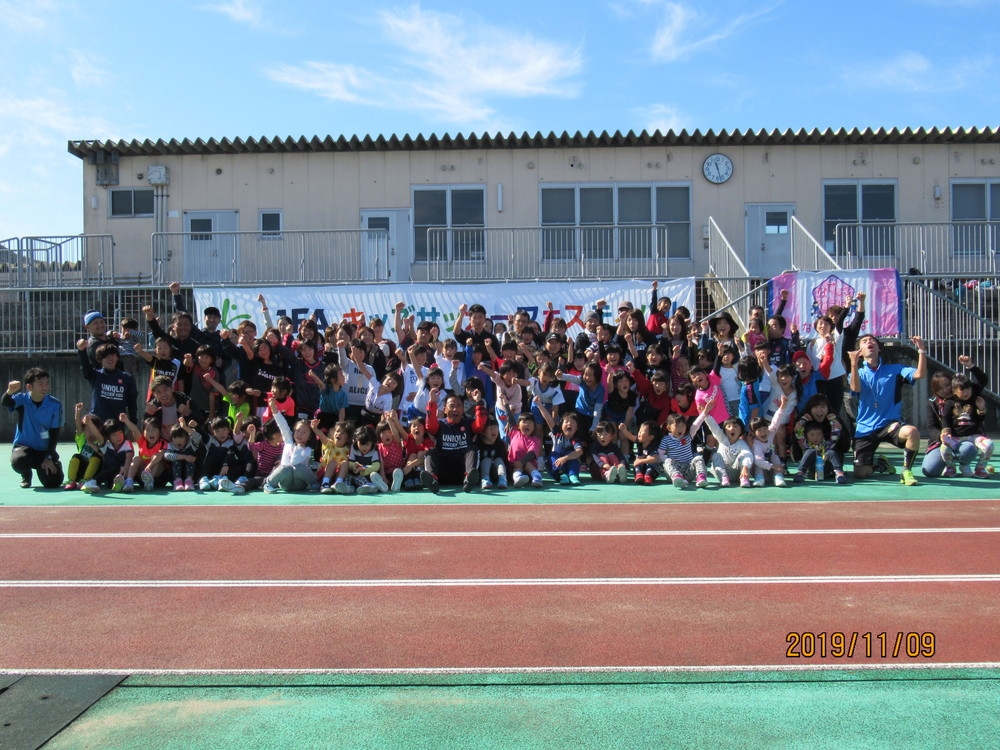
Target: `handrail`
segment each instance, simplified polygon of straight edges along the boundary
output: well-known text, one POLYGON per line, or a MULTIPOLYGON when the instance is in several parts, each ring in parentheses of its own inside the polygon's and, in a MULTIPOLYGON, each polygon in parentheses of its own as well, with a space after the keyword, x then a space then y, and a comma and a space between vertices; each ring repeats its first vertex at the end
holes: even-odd
POLYGON ((793 270, 800 271, 825 270, 839 271, 844 269, 840 265, 802 224, 793 214, 790 221, 791 231, 791 261, 793 270), (809 251, 812 250, 812 263, 808 263, 809 251), (827 268, 820 268, 825 264, 827 268))

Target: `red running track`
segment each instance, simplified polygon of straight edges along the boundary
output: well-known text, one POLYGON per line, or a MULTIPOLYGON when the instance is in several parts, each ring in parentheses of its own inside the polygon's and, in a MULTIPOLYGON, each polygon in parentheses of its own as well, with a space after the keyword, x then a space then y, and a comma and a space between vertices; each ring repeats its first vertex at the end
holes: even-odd
POLYGON ((0 508, 0 670, 265 670, 716 667, 1000 664, 1000 501, 900 503, 487 506, 0 508), (826 633, 813 658, 788 658, 789 633, 826 633), (857 634, 853 655, 834 658, 830 633, 857 634))

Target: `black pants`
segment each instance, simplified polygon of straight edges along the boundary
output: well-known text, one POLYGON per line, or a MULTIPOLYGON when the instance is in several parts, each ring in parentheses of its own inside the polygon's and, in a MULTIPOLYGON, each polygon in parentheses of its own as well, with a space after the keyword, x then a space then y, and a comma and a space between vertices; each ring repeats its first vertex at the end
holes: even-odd
POLYGON ((436 449, 429 452, 425 458, 425 469, 437 477, 441 485, 461 485, 464 481, 467 474, 478 466, 478 453, 474 448, 463 451, 445 451, 436 449))
POLYGON ((60 462, 55 462, 56 472, 48 472, 42 469, 42 463, 46 460, 47 451, 38 450, 22 445, 15 445, 12 451, 11 462, 13 469, 21 475, 22 479, 30 480, 32 471, 36 471, 40 482, 43 487, 51 489, 62 487, 64 479, 64 473, 60 462))

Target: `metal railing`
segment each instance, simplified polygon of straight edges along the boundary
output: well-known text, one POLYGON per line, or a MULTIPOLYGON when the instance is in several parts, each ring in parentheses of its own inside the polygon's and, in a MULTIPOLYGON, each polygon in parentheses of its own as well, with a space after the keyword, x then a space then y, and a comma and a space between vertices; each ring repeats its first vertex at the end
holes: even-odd
POLYGON ((998 242, 1000 222, 953 222, 949 223, 884 223, 838 224, 835 228, 835 260, 846 269, 893 267, 905 274, 912 270, 925 275, 944 275, 968 277, 995 276, 1000 272, 1000 249, 998 242))
POLYGON ((189 232, 153 233, 151 281, 160 284, 178 280, 183 284, 245 284, 351 282, 356 283, 386 281, 390 278, 388 232, 380 229, 365 230, 282 231, 276 232, 189 232))
POLYGON ((469 228, 428 228, 425 248, 418 248, 415 260, 426 261, 428 280, 502 280, 631 278, 635 276, 668 277, 669 258, 690 259, 690 224, 673 225, 606 225, 557 227, 469 228))
POLYGON ((33 287, 94 286, 112 285, 122 280, 115 273, 115 247, 112 235, 75 235, 71 236, 46 236, 13 238, 0 242, 0 287, 15 288, 33 287))
POLYGON ((729 308, 732 301, 748 299, 754 288, 759 284, 759 280, 751 276, 740 257, 735 251, 712 216, 708 218, 709 238, 708 253, 709 265, 709 274, 715 277, 715 289, 709 289, 718 307, 731 309, 740 325, 745 326, 750 304, 729 308))
POLYGON ((843 270, 839 264, 799 221, 796 217, 792 215, 790 236, 791 242, 791 261, 793 270, 800 271, 820 271, 827 270, 832 271, 843 270))
POLYGON ((81 318, 86 310, 95 309, 102 311, 111 330, 116 330, 122 318, 129 317, 137 319, 144 337, 148 332, 142 311, 143 305, 152 305, 164 326, 169 322, 172 311, 172 297, 165 287, 110 285, 103 288, 44 288, 0 290, 0 314, 5 325, 0 330, 0 352, 32 355, 73 351, 77 340, 87 335, 81 318))
POLYGON ((958 369, 958 356, 966 354, 990 376, 988 390, 995 398, 1000 397, 997 378, 1000 373, 1000 326, 996 323, 1000 309, 1000 290, 995 287, 972 290, 968 305, 955 299, 954 290, 948 287, 934 288, 942 283, 942 279, 904 278, 904 329, 906 336, 920 335, 926 342, 930 359, 948 369, 958 369))

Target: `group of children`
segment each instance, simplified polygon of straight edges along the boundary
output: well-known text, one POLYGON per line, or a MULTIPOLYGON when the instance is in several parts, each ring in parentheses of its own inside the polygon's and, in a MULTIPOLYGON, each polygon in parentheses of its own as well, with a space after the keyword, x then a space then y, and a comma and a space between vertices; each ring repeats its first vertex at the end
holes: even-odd
MULTIPOLYGON (((852 432, 844 397, 846 348, 854 345, 864 314, 863 293, 815 321, 816 338, 800 343, 795 328, 787 338, 781 304, 772 316, 754 307, 744 336, 728 312, 693 325, 688 311, 659 296, 654 281, 648 315, 624 301, 613 324, 604 322, 604 300, 584 316, 584 330, 574 338, 550 304, 542 322, 520 312, 494 325, 481 305, 461 306, 449 338, 433 323, 403 317, 404 303, 396 305, 395 341, 387 340, 381 320, 359 325, 345 321, 320 333, 314 320, 303 321, 296 331, 287 317, 272 327, 265 298, 258 297, 266 327, 262 337, 249 319, 233 331, 220 330, 219 310, 206 308, 203 328, 196 327, 173 283, 175 314, 166 331, 149 305, 142 310, 156 341, 151 354, 135 341, 133 320, 123 321, 120 334, 112 336, 98 310, 83 317, 90 337, 77 342, 82 371, 94 388, 90 410, 77 403, 77 451, 69 465, 66 489, 130 491, 166 485, 177 491, 309 491, 365 495, 459 485, 466 491, 542 486, 544 476, 570 487, 588 473, 595 482, 653 484, 661 475, 676 488, 706 487, 712 475, 721 486, 781 486, 811 478, 846 483, 842 459, 852 432), (141 417, 135 378, 126 365, 134 353, 148 360, 151 376, 141 417)), ((988 460, 992 446, 968 434, 977 410, 951 408, 959 424, 945 428, 940 446, 948 474, 969 442, 988 460)))

